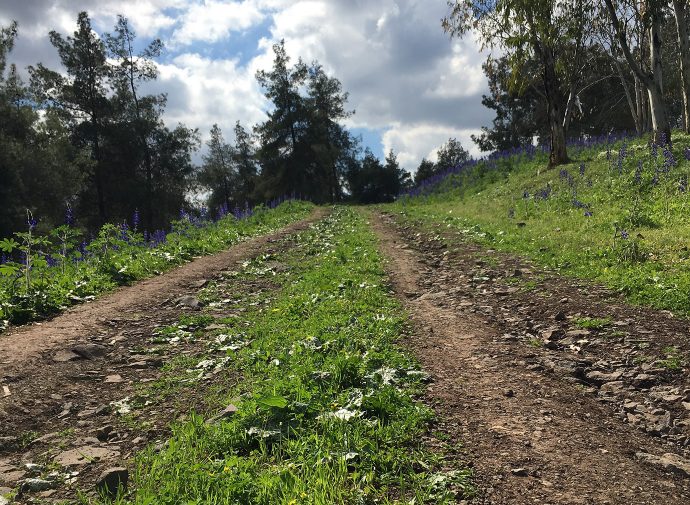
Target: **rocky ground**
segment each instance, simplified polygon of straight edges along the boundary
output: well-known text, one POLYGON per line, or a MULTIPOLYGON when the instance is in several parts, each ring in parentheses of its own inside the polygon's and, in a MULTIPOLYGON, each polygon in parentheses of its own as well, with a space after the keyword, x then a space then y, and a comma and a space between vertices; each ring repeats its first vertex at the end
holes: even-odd
POLYGON ((481 503, 688 503, 690 496, 690 380, 686 366, 688 321, 667 313, 632 307, 603 288, 561 277, 517 259, 464 241, 461 236, 419 228, 389 215, 372 215, 372 222, 381 239, 395 287, 411 313, 416 329, 407 341, 435 381, 427 398, 439 413, 439 429, 467 444, 467 457, 476 467, 481 503))
MULTIPOLYGON (((690 503, 690 395, 688 321, 668 313, 633 307, 606 289, 563 277, 516 258, 479 247, 446 230, 421 229, 394 216, 372 211, 369 215, 387 260, 392 285, 411 315, 412 326, 403 343, 415 353, 432 380, 425 399, 439 414, 428 443, 446 439, 465 445, 456 455, 474 468, 478 492, 477 503, 643 504, 690 503)), ((271 284, 271 276, 260 276, 252 282, 237 282, 235 272, 250 259, 292 247, 292 235, 326 213, 321 209, 309 219, 274 234, 242 243, 219 255, 202 258, 169 273, 120 290, 42 324, 21 328, 0 337, 0 497, 11 489, 21 489, 16 503, 54 503, 84 493, 107 492, 132 477, 132 456, 148 447, 154 451, 166 441, 172 423, 195 411, 209 419, 227 414, 218 403, 224 385, 241 379, 241 372, 217 365, 218 351, 233 343, 218 341, 215 321, 242 316, 243 307, 266 304, 278 287, 271 284)), ((282 268, 267 261, 267 268, 282 268)))
POLYGON ((214 397, 230 381, 240 380, 239 372, 223 367, 216 367, 213 359, 203 359, 226 344, 206 337, 215 327, 207 325, 209 319, 238 317, 244 305, 266 303, 271 292, 270 275, 253 282, 236 282, 233 275, 247 260, 290 247, 293 234, 322 216, 325 211, 319 210, 311 219, 289 226, 277 233, 242 243, 221 254, 203 258, 156 278, 119 290, 92 303, 78 307, 48 322, 18 329, 0 338, 0 498, 13 488, 21 490, 13 503, 53 503, 63 499, 73 499, 79 491, 87 495, 111 491, 128 480, 132 454, 148 446, 156 447, 164 443, 172 422, 183 419, 191 410, 211 417, 224 414, 208 410, 214 397))

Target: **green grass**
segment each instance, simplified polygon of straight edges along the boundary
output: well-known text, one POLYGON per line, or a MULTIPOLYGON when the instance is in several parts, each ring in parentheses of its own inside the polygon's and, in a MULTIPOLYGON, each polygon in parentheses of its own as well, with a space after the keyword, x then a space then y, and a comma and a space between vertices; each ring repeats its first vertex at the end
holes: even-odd
POLYGON ((547 156, 539 153, 535 158, 517 157, 499 161, 491 169, 485 163, 464 176, 454 176, 444 182, 429 196, 402 199, 386 208, 396 213, 401 220, 419 225, 435 234, 451 233, 498 250, 521 254, 540 264, 569 275, 596 280, 626 295, 631 302, 690 315, 690 219, 690 195, 682 189, 690 175, 690 163, 685 158, 685 149, 690 146, 690 136, 674 132, 673 156, 676 162, 665 170, 662 147, 654 158, 645 139, 626 141, 626 156, 617 165, 622 142, 610 146, 570 151, 573 163, 551 170, 546 170, 547 156), (547 188, 551 189, 547 199, 534 196, 547 188), (574 200, 589 207, 574 206, 574 200), (580 165, 584 165, 584 175, 580 173, 580 165))
MULTIPOLYGON (((290 267, 288 272, 271 276, 271 282, 282 284, 268 304, 248 305, 242 316, 246 326, 233 321, 232 331, 242 330, 236 338, 251 344, 226 352, 232 358, 228 366, 242 374, 237 385, 228 385, 224 400, 238 406, 237 414, 217 423, 207 423, 198 414, 173 427, 173 436, 159 453, 151 449, 138 458, 134 479, 137 491, 116 501, 120 504, 332 504, 455 503, 459 497, 471 495, 470 472, 453 460, 445 461, 443 452, 430 452, 423 443, 433 413, 416 399, 423 393, 425 377, 414 360, 395 343, 406 328, 406 315, 389 290, 375 240, 363 217, 351 209, 336 209, 333 215, 298 236, 297 248, 276 258, 290 267)), ((242 275, 271 275, 259 264, 247 264, 242 275)))
POLYGON ((97 237, 82 252, 77 246, 80 239, 78 232, 66 226, 60 227, 48 236, 37 236, 32 233, 18 233, 14 239, 0 240, 0 251, 12 252, 17 259, 22 252, 28 251, 32 266, 27 269, 26 262, 7 262, 0 265, 0 332, 10 323, 19 324, 43 318, 59 312, 72 304, 88 300, 117 286, 129 284, 137 280, 159 274, 196 257, 215 253, 250 237, 270 232, 307 216, 313 209, 313 205, 305 202, 287 202, 272 210, 262 207, 257 208, 252 216, 240 221, 229 215, 217 222, 195 223, 186 218, 173 223, 174 231, 168 234, 165 242, 153 247, 146 243, 142 234, 108 224, 103 227, 97 237))
POLYGON ((581 318, 574 318, 573 323, 578 327, 584 329, 589 329, 600 330, 608 326, 612 323, 612 319, 610 317, 602 318, 597 318, 583 317, 581 318))

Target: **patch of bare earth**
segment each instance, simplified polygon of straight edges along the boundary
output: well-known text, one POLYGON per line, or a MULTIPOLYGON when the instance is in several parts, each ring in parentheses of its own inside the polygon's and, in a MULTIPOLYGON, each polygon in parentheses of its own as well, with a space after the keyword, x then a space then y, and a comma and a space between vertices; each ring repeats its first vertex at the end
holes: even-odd
POLYGON ((327 212, 320 208, 310 218, 288 226, 277 232, 240 243, 219 254, 198 259, 168 273, 116 291, 88 304, 76 307, 45 323, 17 329, 0 337, 0 497, 12 489, 23 489, 16 503, 30 503, 36 500, 74 499, 77 489, 92 493, 103 472, 109 468, 127 466, 137 450, 163 442, 169 433, 171 422, 182 419, 193 410, 211 416, 209 399, 226 385, 241 379, 240 372, 226 367, 214 369, 207 357, 215 330, 223 326, 214 324, 193 336, 195 328, 187 328, 188 332, 168 335, 168 340, 155 337, 159 328, 176 324, 181 315, 209 315, 215 318, 242 318, 243 305, 264 303, 277 288, 268 277, 238 282, 232 272, 240 269, 243 262, 263 254, 281 251, 294 246, 291 238, 327 212), (200 292, 211 287, 222 297, 221 301, 203 307, 199 299, 200 292), (200 367, 189 373, 185 366, 200 367))
POLYGON ((690 504, 690 463, 687 450, 690 434, 690 387, 687 370, 668 360, 667 347, 674 345, 680 356, 687 351, 688 322, 663 313, 631 307, 602 288, 577 283, 472 244, 396 223, 389 215, 372 213, 371 218, 396 291, 413 317, 415 331, 406 341, 433 379, 426 398, 438 414, 438 429, 464 444, 475 470, 480 503, 503 504, 690 504), (605 320, 598 328, 581 328, 586 317, 605 320))

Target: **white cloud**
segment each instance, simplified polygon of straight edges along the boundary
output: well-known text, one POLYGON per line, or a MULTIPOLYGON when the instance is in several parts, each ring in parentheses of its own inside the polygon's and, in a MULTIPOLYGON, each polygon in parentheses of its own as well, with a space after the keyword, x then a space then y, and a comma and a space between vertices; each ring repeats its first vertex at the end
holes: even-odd
POLYGON ((270 69, 273 59, 271 45, 283 38, 293 63, 300 57, 307 62, 318 60, 330 75, 338 78, 350 95, 348 107, 357 111, 348 122, 349 126, 384 132, 382 145, 400 152, 400 162, 410 170, 450 137, 457 137, 466 149, 475 149, 468 136, 491 120, 491 114, 481 104, 481 95, 487 88, 480 64, 485 60, 475 39, 450 40, 440 27, 440 20, 446 13, 446 2, 421 0, 211 0, 23 0, 7 2, 0 12, 0 25, 16 18, 20 23, 20 38, 12 57, 21 67, 41 61, 51 68, 59 68, 56 51, 49 43, 47 33, 53 28, 67 35, 73 31, 78 10, 89 10, 96 30, 100 32, 112 30, 117 12, 127 16, 143 42, 160 35, 169 50, 160 65, 161 78, 146 89, 169 94, 166 121, 199 128, 205 136, 213 123, 218 123, 228 136, 236 119, 248 126, 264 119, 267 106, 254 77, 257 69, 270 69), (268 29, 261 40, 250 40, 251 29, 265 23, 268 29), (213 59, 214 54, 231 55, 213 59))
POLYGON ((471 140, 471 135, 479 133, 480 129, 449 129, 448 127, 430 124, 404 125, 396 124, 383 134, 382 141, 386 154, 391 148, 397 153, 399 165, 414 173, 422 158, 426 158, 432 161, 437 161, 437 150, 450 138, 456 138, 471 155, 475 157, 479 156, 480 152, 471 140))
POLYGON ((207 0, 200 4, 190 5, 181 17, 181 25, 174 32, 172 38, 173 44, 188 45, 199 41, 209 43, 217 42, 227 38, 231 32, 245 30, 260 22, 264 19, 264 13, 251 1, 234 2, 207 0))

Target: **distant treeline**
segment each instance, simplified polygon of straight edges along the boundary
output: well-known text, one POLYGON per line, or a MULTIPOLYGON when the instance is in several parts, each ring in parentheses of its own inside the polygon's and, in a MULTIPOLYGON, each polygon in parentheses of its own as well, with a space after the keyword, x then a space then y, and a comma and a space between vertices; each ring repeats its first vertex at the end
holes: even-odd
POLYGON ((348 96, 337 79, 328 76, 318 61, 307 65, 301 60, 291 66, 283 42, 275 45, 273 68, 255 75, 271 105, 265 121, 248 129, 236 122, 233 143, 226 142, 220 127, 214 124, 201 168, 193 166, 192 155, 200 146, 199 130, 180 124, 171 128, 162 121, 167 96, 144 94, 142 85, 159 77, 155 61, 164 47, 158 38, 136 52, 135 34, 126 18, 119 16, 113 32, 96 35, 87 12, 78 14, 77 30, 69 37, 53 31, 48 35, 62 62, 64 74, 39 64, 28 67, 29 83, 23 82, 15 66, 7 62, 19 30, 16 22, 0 30, 0 238, 27 227, 27 209, 39 220, 39 228, 47 229, 63 224, 67 212, 83 229, 94 230, 106 222, 121 222, 140 215, 142 229, 152 230, 164 227, 184 209, 190 210, 190 195, 209 195, 208 203, 213 213, 263 202, 289 194, 320 203, 349 199, 366 202, 391 200, 410 183, 408 172, 400 168, 393 152, 389 152, 384 164, 344 128, 342 121, 352 114, 346 106, 348 96))

